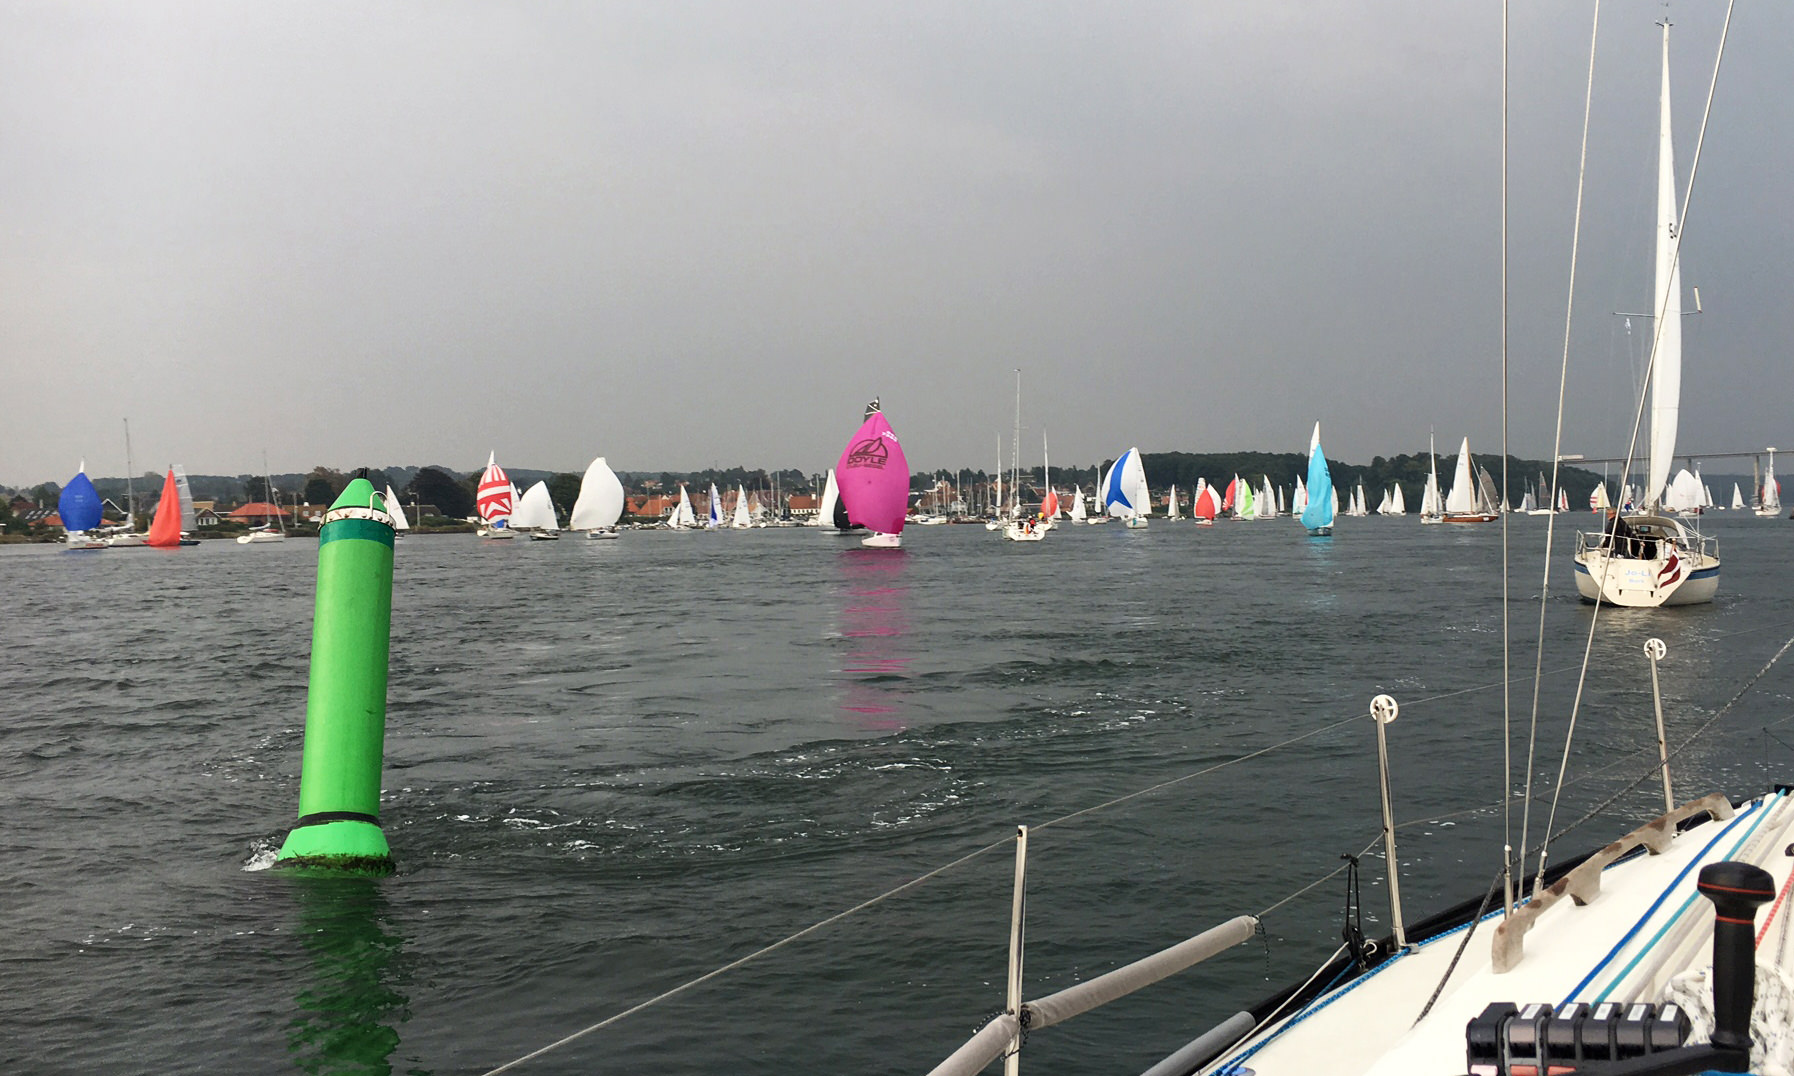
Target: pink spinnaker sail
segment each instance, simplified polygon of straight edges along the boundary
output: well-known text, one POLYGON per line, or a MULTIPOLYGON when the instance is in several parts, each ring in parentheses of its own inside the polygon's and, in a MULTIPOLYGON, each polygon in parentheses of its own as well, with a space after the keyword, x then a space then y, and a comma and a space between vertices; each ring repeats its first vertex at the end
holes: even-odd
POLYGON ((850 521, 876 532, 887 534, 901 534, 908 502, 910 478, 907 463, 896 436, 882 412, 873 412, 850 439, 837 464, 836 475, 840 498, 850 521))

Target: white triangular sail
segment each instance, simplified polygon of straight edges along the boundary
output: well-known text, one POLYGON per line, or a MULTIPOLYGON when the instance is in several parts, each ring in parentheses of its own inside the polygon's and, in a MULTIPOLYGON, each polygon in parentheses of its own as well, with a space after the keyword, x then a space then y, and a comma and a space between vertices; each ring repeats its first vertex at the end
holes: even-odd
POLYGON ((569 529, 586 531, 613 528, 618 522, 624 509, 624 491, 620 480, 603 457, 597 457, 586 469, 569 521, 569 529))
POLYGON ((1403 491, 1401 486, 1398 484, 1393 487, 1393 498, 1390 515, 1403 516, 1406 514, 1406 509, 1403 491))
POLYGON ((1178 504, 1177 490, 1175 485, 1172 485, 1169 490, 1167 501, 1167 509, 1166 518, 1169 520, 1177 520, 1181 519, 1178 504))
POLYGON ((737 529, 748 528, 752 526, 752 519, 749 508, 747 495, 743 486, 738 484, 737 497, 731 519, 731 527, 737 529))
POLYGON ((390 484, 386 484, 384 496, 387 512, 392 518, 393 526, 395 531, 402 531, 409 530, 410 526, 397 493, 393 489, 390 484))
POLYGON ((197 525, 192 493, 186 473, 181 465, 176 464, 171 468, 175 474, 181 519, 180 528, 182 533, 192 533, 197 529, 197 525))
POLYGON ((1075 488, 1072 506, 1069 513, 1069 519, 1074 522, 1083 522, 1087 516, 1084 497, 1081 486, 1075 488))
POLYGON ((818 509, 815 525, 819 527, 832 526, 836 507, 839 497, 839 490, 834 470, 830 468, 827 473, 823 494, 818 509))
POLYGON ((1734 510, 1742 510, 1747 507, 1740 488, 1735 482, 1733 495, 1730 507, 1734 510))
POLYGON ((1779 513, 1781 506, 1779 495, 1779 484, 1775 476, 1774 465, 1774 455, 1771 451, 1764 474, 1760 500, 1761 510, 1764 514, 1770 514, 1779 513))
POLYGON ((679 501, 669 514, 667 522, 674 528, 686 528, 696 526, 696 517, 686 487, 682 485, 680 489, 679 501))
POLYGON ((1472 462, 1467 437, 1463 441, 1458 457, 1452 485, 1444 503, 1445 513, 1466 514, 1477 512, 1479 503, 1479 493, 1472 467, 1472 462))
POLYGON ((1297 475, 1295 489, 1291 499, 1290 510, 1293 515, 1301 515, 1306 509, 1309 503, 1309 493, 1303 476, 1297 475))

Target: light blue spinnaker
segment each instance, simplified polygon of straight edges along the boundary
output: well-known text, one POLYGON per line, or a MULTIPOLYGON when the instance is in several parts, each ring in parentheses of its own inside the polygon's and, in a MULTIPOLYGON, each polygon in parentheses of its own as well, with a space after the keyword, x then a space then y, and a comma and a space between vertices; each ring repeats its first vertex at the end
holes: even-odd
POLYGON ((1301 516, 1301 522, 1311 535, 1321 536, 1330 535, 1334 517, 1333 488, 1324 453, 1320 444, 1319 422, 1312 433, 1307 476, 1308 504, 1301 516))
POLYGON ((100 525, 102 513, 101 500, 95 488, 85 474, 83 467, 61 492, 58 503, 58 513, 66 531, 73 533, 89 531, 100 525))

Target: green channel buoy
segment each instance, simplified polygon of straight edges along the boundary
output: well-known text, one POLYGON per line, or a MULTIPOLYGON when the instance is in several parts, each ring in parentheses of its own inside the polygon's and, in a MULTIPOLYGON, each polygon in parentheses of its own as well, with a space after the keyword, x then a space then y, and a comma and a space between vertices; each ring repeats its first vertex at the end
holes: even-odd
POLYGON ((395 868, 378 819, 382 769, 390 632, 395 527, 382 498, 364 477, 352 481, 326 512, 319 533, 318 578, 303 748, 298 819, 276 858, 276 865, 368 874, 388 874, 395 868))

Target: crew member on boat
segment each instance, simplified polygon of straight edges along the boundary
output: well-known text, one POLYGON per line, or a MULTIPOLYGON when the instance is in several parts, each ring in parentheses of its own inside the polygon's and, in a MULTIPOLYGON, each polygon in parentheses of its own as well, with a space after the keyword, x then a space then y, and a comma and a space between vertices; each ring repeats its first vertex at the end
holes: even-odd
POLYGON ((1630 526, 1617 509, 1609 508, 1607 525, 1604 529, 1602 547, 1611 549, 1615 556, 1636 559, 1655 559, 1657 552, 1655 539, 1641 534, 1630 526))

